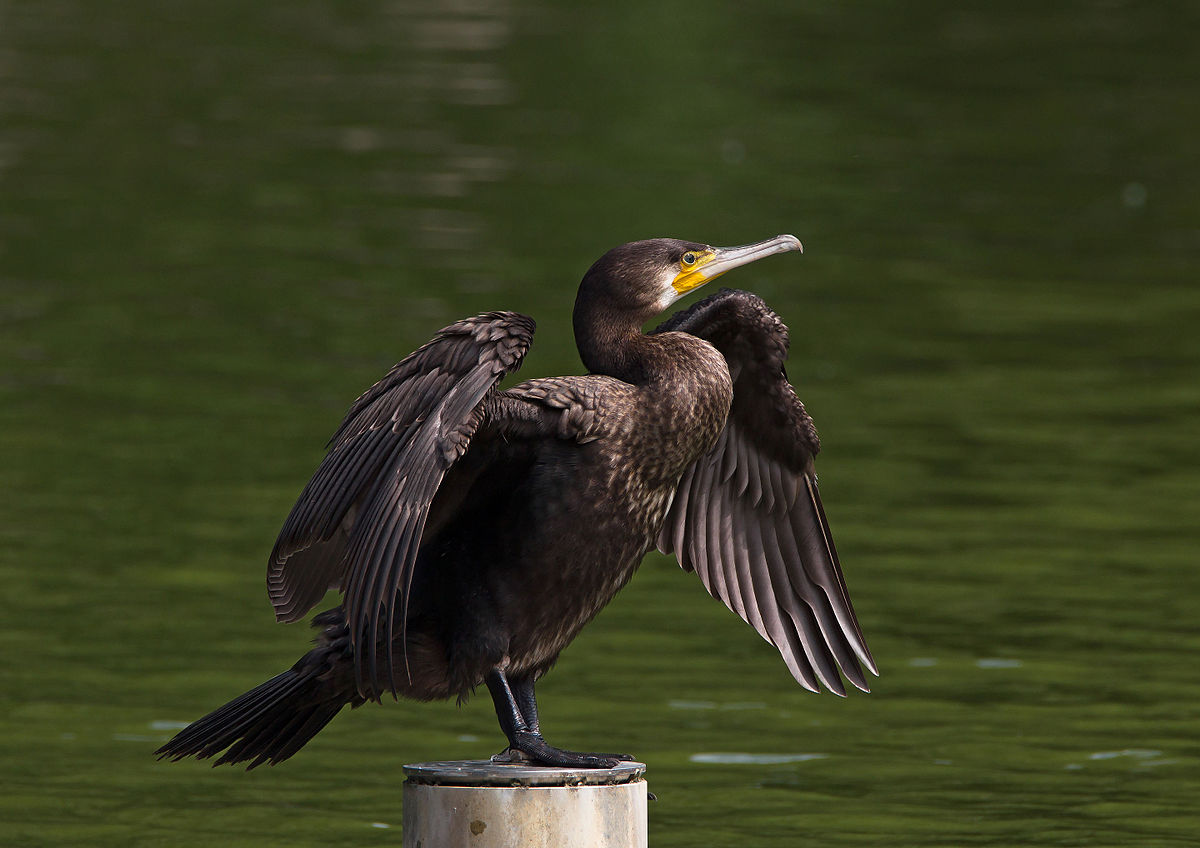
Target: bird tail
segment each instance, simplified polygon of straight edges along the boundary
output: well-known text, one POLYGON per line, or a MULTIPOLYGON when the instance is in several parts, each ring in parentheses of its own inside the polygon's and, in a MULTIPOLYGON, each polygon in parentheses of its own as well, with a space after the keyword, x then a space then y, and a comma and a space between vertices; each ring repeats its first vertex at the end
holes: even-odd
POLYGON ((249 761, 248 770, 265 763, 276 764, 292 756, 332 720, 346 704, 358 705, 364 701, 345 682, 340 640, 320 644, 288 670, 274 677, 189 725, 155 752, 160 759, 169 758, 176 761, 189 756, 205 759, 224 752, 213 765, 234 764, 249 761))

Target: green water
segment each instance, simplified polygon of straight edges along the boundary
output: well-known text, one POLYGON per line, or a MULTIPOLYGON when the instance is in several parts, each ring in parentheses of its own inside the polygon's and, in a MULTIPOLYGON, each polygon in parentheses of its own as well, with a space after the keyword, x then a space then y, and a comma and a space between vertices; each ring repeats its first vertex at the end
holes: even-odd
POLYGON ((542 325, 524 375, 578 372, 567 320, 577 278, 610 245, 669 234, 725 245, 795 231, 807 252, 754 265, 727 279, 762 294, 793 328, 791 375, 823 433, 822 490, 862 624, 883 673, 872 694, 839 699, 800 691, 773 650, 670 562, 655 556, 539 687, 548 737, 566 747, 630 750, 650 765, 652 845, 1193 845, 1200 841, 1200 516, 1200 212, 1198 9, 1194 3, 610 3, 593 9, 511 0, 442 3, 0 2, 0 568, 6 603, 0 630, 0 843, 16 845, 398 845, 402 762, 487 756, 502 745, 490 704, 388 704, 342 715, 293 761, 252 773, 156 763, 150 752, 177 727, 290 664, 308 644, 306 627, 274 625, 262 582, 273 537, 347 404, 389 365, 451 319, 492 308, 526 310, 542 325), (725 764, 703 754, 790 755, 789 761, 725 764))

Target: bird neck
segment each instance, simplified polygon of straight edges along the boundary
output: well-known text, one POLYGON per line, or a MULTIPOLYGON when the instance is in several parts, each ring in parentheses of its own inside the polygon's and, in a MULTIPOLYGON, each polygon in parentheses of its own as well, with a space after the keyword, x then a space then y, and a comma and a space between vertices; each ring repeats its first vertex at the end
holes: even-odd
POLYGON ((640 323, 635 316, 627 316, 615 311, 591 309, 577 305, 574 317, 574 327, 576 342, 582 361, 590 373, 611 376, 636 385, 645 384, 653 372, 651 364, 656 347, 654 339, 641 333, 640 323))

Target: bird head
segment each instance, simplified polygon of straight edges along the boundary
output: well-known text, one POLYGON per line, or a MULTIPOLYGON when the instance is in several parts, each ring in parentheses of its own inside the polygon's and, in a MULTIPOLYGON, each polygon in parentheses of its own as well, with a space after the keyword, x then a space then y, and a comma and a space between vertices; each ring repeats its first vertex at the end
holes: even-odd
POLYGON ((576 308, 578 315, 581 305, 598 307, 610 314, 628 315, 632 323, 639 326, 663 311, 684 295, 737 267, 777 253, 803 250, 800 241, 793 235, 780 235, 761 242, 737 247, 719 247, 669 238, 659 238, 628 243, 612 249, 594 263, 585 275, 580 287, 576 308))

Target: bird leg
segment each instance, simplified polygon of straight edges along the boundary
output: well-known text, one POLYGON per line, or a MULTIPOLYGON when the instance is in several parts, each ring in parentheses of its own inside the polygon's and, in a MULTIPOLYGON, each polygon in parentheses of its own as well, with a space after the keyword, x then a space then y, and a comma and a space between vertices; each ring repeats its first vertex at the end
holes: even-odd
POLYGON ((526 724, 526 729, 534 733, 540 733, 540 728, 538 714, 538 709, 534 692, 534 682, 532 676, 510 681, 510 687, 516 704, 526 724))
POLYGON ((622 761, 633 760, 629 755, 573 752, 556 748, 548 744, 539 730, 533 678, 520 678, 510 682, 502 668, 496 666, 487 674, 486 683, 493 699, 499 723, 509 742, 509 748, 492 758, 493 763, 528 763, 569 768, 612 768, 622 761))

